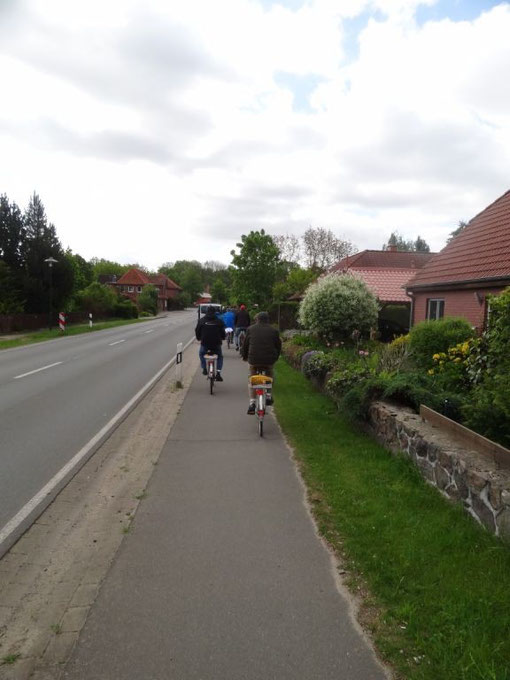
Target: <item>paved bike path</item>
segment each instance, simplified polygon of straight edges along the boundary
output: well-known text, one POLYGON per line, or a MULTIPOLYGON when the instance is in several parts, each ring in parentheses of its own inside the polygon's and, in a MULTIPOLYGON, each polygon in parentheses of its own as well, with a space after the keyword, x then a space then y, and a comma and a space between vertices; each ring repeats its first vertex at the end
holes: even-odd
POLYGON ((215 394, 210 397, 204 376, 198 371, 165 446, 130 534, 126 536, 86 623, 63 677, 70 680, 380 680, 387 677, 362 636, 351 621, 348 604, 336 587, 330 557, 315 532, 303 500, 303 491, 287 448, 272 416, 266 417, 264 438, 259 438, 254 417, 247 416, 247 367, 233 350, 225 350, 224 383, 216 385, 215 394))

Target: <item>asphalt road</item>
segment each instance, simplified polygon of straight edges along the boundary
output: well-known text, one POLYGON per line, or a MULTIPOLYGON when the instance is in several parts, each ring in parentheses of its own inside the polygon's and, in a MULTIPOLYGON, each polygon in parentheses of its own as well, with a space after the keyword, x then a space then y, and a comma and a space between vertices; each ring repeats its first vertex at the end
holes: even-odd
POLYGON ((186 342, 192 337, 196 319, 196 311, 170 313, 153 321, 70 337, 0 352, 0 529, 84 446, 175 354, 178 342, 186 342))

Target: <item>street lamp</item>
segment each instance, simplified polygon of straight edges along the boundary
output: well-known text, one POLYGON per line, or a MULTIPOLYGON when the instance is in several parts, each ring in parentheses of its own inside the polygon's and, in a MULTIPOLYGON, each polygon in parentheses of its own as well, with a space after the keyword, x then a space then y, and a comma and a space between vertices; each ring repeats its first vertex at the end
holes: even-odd
POLYGON ((51 332, 52 326, 52 273, 53 265, 57 263, 57 260, 51 256, 43 261, 48 264, 49 270, 49 321, 48 319, 49 325, 49 329, 51 332))

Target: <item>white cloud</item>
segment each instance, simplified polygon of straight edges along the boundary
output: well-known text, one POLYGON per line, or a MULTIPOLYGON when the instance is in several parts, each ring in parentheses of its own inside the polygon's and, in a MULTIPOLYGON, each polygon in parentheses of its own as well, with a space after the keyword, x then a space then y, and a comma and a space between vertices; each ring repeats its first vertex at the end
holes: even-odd
POLYGON ((510 100, 506 75, 510 69, 510 5, 504 2, 471 21, 430 21, 420 27, 415 20, 416 7, 435 0, 310 0, 296 10, 250 0, 167 2, 160 0, 93 0, 70 3, 64 0, 25 0, 3 4, 0 10, 0 77, 5 95, 0 110, 0 191, 25 206, 33 189, 39 193, 63 243, 83 255, 140 261, 153 268, 168 260, 187 258, 229 260, 229 252, 242 232, 265 226, 271 233, 303 232, 309 224, 331 228, 363 247, 379 247, 393 228, 411 238, 419 233, 438 249, 459 219, 468 219, 509 188, 507 170, 510 159, 510 100), (295 111, 293 93, 277 81, 281 72, 303 77, 313 75, 320 81, 310 98, 310 112, 295 111), (346 52, 344 18, 369 17, 359 36, 359 54, 346 52))

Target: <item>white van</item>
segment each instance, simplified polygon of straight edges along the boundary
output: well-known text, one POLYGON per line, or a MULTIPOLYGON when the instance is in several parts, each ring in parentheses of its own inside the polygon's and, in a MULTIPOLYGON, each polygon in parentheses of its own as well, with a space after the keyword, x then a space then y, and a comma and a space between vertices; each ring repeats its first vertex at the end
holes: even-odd
POLYGON ((222 305, 217 303, 204 303, 199 305, 198 306, 198 319, 202 318, 203 315, 204 317, 209 307, 214 307, 217 313, 221 314, 222 310, 222 305))

